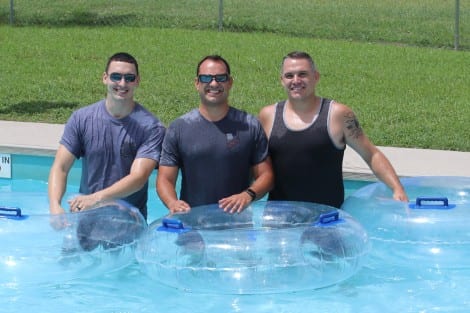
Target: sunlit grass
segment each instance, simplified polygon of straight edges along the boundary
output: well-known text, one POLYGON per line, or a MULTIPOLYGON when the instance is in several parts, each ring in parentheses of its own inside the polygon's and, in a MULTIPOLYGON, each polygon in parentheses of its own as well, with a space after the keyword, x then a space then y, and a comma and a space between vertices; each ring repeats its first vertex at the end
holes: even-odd
MULTIPOLYGON (((66 0, 50 2, 49 0, 14 0, 15 24, 20 26, 29 25, 58 26, 124 26, 218 30, 219 23, 219 5, 223 8, 223 28, 228 31, 241 32, 264 32, 311 38, 334 39, 373 42, 384 42, 433 47, 454 48, 455 13, 456 0, 432 0, 420 1, 398 0, 315 0, 299 0, 295 1, 283 0, 180 0, 176 1, 160 0, 66 0)), ((460 1, 460 17, 461 49, 470 49, 470 1, 460 1)), ((9 7, 6 0, 0 8, 0 24, 8 24, 9 7)))
POLYGON ((315 58, 321 73, 318 94, 350 105, 356 112, 365 130, 377 145, 413 147, 470 151, 469 129, 470 121, 470 80, 469 53, 449 50, 302 38, 260 33, 249 34, 209 31, 123 27, 14 28, 3 26, 0 30, 0 53, 2 57, 2 73, 0 77, 0 119, 9 120, 64 123, 74 109, 96 102, 103 97, 105 91, 101 78, 107 58, 116 51, 127 51, 136 56, 140 65, 142 82, 137 92, 137 99, 168 124, 171 120, 197 106, 198 100, 193 84, 197 62, 207 54, 218 53, 227 58, 231 64, 235 81, 231 96, 231 103, 256 115, 261 107, 284 98, 284 93, 279 83, 279 64, 283 56, 292 50, 306 50, 315 58))

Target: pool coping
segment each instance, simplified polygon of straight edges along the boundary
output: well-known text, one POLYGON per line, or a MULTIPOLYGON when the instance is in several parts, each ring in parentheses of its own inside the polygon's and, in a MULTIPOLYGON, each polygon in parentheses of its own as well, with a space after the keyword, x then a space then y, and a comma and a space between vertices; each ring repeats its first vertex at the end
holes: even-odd
MULTIPOLYGON (((470 177, 470 152, 409 148, 388 147, 381 146, 377 147, 385 154, 392 164, 400 177, 423 176, 463 176, 470 177)), ((29 122, 0 121, 0 128, 1 132, 0 141, 0 153, 9 154, 21 154, 47 156, 54 156, 64 129, 64 124, 56 124, 29 122)), ((376 179, 372 172, 367 165, 357 153, 350 148, 346 148, 343 164, 343 176, 347 179, 376 181, 376 179)))

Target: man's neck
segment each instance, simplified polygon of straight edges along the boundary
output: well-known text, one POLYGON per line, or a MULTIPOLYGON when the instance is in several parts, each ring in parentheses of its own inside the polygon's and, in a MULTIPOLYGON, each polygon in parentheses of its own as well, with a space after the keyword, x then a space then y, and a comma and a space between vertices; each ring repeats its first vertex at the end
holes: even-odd
POLYGON ((125 117, 129 115, 133 110, 135 106, 135 102, 132 100, 120 100, 122 101, 107 98, 105 106, 109 114, 115 118, 120 119, 125 117))
POLYGON ((321 105, 321 97, 315 97, 306 102, 305 99, 302 101, 294 101, 288 100, 286 103, 286 107, 284 113, 284 120, 287 126, 288 126, 292 129, 299 130, 304 129, 310 125, 315 120, 319 113, 321 105))
POLYGON ((229 110, 230 106, 229 108, 228 102, 227 104, 217 105, 212 106, 210 105, 200 104, 199 107, 199 111, 203 117, 210 121, 215 122, 222 120, 227 114, 229 110))
POLYGON ((314 96, 304 99, 288 99, 287 101, 287 105, 289 109, 296 112, 300 114, 305 113, 317 112, 318 111, 321 104, 321 97, 314 96))

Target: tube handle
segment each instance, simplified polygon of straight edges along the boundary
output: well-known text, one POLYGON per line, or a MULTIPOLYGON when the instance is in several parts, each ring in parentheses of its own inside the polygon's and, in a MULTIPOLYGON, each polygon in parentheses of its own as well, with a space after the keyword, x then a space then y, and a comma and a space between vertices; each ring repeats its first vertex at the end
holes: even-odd
POLYGON ((26 219, 27 217, 26 215, 22 215, 21 209, 16 207, 0 207, 0 218, 4 218, 18 220, 26 219))
POLYGON ((21 210, 22 209, 18 208, 0 207, 0 215, 3 216, 21 216, 21 210), (11 211, 12 213, 13 211, 14 215, 10 214, 11 211))
POLYGON ((445 209, 452 209, 456 207, 455 203, 450 205, 447 197, 433 197, 421 196, 416 198, 416 202, 415 203, 411 203, 410 202, 409 207, 415 209, 436 209, 440 210, 445 209))
POLYGON ((321 227, 324 227, 336 224, 344 221, 344 220, 340 218, 338 210, 334 210, 329 212, 320 214, 318 220, 314 225, 321 227))
POLYGON ((163 218, 161 226, 160 226, 155 230, 159 231, 163 231, 177 233, 182 233, 190 231, 192 229, 189 227, 185 227, 182 221, 177 219, 169 218, 163 218))
POLYGON ((448 205, 448 198, 446 197, 417 197, 416 202, 416 206, 420 207, 423 206, 423 202, 432 202, 432 205, 436 205, 436 202, 442 202, 442 205, 447 207, 448 205))

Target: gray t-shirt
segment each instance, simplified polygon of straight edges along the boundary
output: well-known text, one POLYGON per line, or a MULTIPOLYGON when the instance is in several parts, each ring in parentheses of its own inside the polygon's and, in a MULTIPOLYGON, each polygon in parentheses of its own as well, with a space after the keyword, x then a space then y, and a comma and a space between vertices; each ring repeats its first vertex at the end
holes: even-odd
POLYGON ((217 203, 220 199, 233 194, 239 193, 248 188, 252 180, 251 167, 266 159, 268 151, 267 138, 257 118, 247 113, 231 107, 225 117, 217 122, 208 121, 201 115, 198 109, 193 110, 172 122, 168 129, 164 140, 160 164, 164 166, 178 166, 181 170, 181 189, 180 198, 193 206, 217 203))
MULTIPOLYGON (((105 107, 105 101, 102 100, 94 104, 80 109, 73 113, 66 124, 60 143, 66 147, 77 159, 82 158, 82 171, 80 187, 80 193, 90 194, 108 187, 129 174, 133 161, 138 158, 146 158, 158 161, 161 153, 161 147, 165 133, 165 129, 161 122, 151 113, 137 103, 130 115, 121 119, 116 119, 109 114, 105 107)), ((139 209, 146 218, 147 212, 148 182, 143 188, 124 199, 139 209)))

